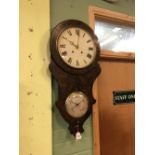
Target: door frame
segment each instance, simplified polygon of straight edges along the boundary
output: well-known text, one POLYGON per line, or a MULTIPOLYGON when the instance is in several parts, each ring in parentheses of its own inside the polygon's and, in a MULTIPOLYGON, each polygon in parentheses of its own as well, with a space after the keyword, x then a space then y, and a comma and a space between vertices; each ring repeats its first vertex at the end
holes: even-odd
MULTIPOLYGON (((105 9, 92 6, 90 6, 88 11, 89 17, 89 23, 90 27, 94 30, 95 26, 95 18, 98 17, 106 21, 117 23, 133 27, 135 26, 135 18, 126 14, 116 12, 105 9)), ((92 114, 93 128, 93 154, 96 155, 100 155, 100 138, 99 121, 98 96, 98 89, 97 80, 96 80, 93 86, 93 94, 96 99, 96 103, 93 106, 92 114)), ((115 59, 129 61, 135 61, 135 53, 131 52, 116 52, 105 50, 104 51, 102 50, 100 54, 100 59, 113 59, 111 60, 115 59)))

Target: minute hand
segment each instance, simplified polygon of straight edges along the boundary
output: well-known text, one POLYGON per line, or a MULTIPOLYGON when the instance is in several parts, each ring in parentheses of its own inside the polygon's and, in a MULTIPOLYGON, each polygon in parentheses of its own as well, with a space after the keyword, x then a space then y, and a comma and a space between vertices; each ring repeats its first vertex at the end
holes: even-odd
POLYGON ((76 46, 73 41, 68 40, 70 44, 76 48, 77 48, 77 44, 76 46))
POLYGON ((73 46, 76 48, 78 48, 77 45, 75 45, 73 41, 71 41, 66 38, 63 38, 66 40, 73 46))
POLYGON ((77 42, 77 46, 76 46, 78 50, 79 46, 79 36, 78 34, 77 42))

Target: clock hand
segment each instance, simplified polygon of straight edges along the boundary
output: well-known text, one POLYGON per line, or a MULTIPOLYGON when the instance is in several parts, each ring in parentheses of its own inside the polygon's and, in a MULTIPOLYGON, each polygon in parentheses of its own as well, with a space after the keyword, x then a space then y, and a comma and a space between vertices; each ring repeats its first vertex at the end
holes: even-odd
POLYGON ((71 41, 65 37, 63 38, 68 41, 70 44, 76 48, 77 48, 77 44, 76 46, 73 41, 71 41))
POLYGON ((79 36, 78 34, 77 43, 77 49, 79 49, 79 36))
POLYGON ((79 106, 79 103, 77 103, 76 102, 75 107, 79 106))
POLYGON ((75 108, 79 106, 79 103, 75 103, 74 107, 71 108, 73 112, 75 110, 73 109, 77 109, 75 108))
POLYGON ((69 40, 68 40, 71 45, 73 45, 76 49, 77 47, 78 46, 73 43, 75 42, 73 42, 69 40))

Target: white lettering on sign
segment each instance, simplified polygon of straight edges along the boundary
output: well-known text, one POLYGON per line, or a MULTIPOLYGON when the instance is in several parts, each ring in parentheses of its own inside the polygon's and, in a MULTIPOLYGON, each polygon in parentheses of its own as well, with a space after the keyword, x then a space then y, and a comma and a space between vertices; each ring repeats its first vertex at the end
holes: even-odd
POLYGON ((129 103, 134 103, 135 101, 135 91, 114 91, 113 94, 113 102, 114 104, 129 103))
POLYGON ((120 100, 133 99, 135 98, 135 95, 130 95, 132 94, 128 95, 123 95, 115 96, 115 100, 120 100))
POLYGON ((128 99, 134 99, 135 97, 135 95, 128 95, 128 99))
POLYGON ((115 96, 115 100, 125 100, 127 97, 127 95, 123 95, 119 96, 115 96))

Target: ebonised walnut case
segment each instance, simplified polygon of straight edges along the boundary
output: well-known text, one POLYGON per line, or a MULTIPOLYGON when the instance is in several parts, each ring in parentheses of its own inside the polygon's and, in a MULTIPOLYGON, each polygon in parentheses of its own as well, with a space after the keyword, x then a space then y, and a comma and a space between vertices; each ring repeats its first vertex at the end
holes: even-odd
POLYGON ((59 111, 63 118, 67 121, 69 125, 69 132, 75 136, 77 132, 83 133, 83 124, 88 117, 91 113, 92 109, 92 104, 94 104, 96 100, 94 98, 92 92, 93 83, 101 71, 99 66, 98 61, 100 50, 99 44, 96 36, 91 28, 86 24, 78 20, 65 20, 60 23, 54 27, 51 33, 50 44, 51 58, 51 62, 49 66, 51 72, 54 77, 58 83, 58 100, 56 101, 56 105, 59 111))

